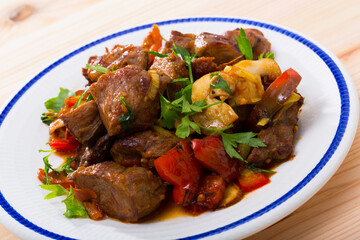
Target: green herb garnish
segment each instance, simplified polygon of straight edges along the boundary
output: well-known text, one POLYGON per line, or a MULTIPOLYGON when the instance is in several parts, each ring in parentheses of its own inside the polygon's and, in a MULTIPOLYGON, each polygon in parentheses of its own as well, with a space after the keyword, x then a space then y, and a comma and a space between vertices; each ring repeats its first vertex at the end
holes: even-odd
POLYGON ((253 60, 253 53, 251 45, 249 41, 246 36, 245 32, 243 28, 241 28, 240 31, 240 37, 236 37, 236 39, 239 49, 243 55, 244 55, 247 60, 253 60))
POLYGON ((66 162, 61 165, 57 168, 53 169, 53 171, 59 172, 64 171, 68 174, 72 173, 74 171, 71 167, 70 164, 77 158, 72 158, 66 157, 66 162))
POLYGON ((86 68, 97 71, 98 72, 106 74, 106 73, 110 70, 104 67, 99 65, 94 66, 89 64, 86 64, 86 68))
POLYGON ((252 132, 247 132, 228 134, 230 133, 224 133, 224 131, 233 127, 233 125, 228 126, 222 129, 211 129, 203 127, 200 128, 202 128, 211 131, 215 134, 217 133, 221 136, 225 150, 230 157, 232 158, 236 158, 242 161, 246 162, 236 150, 237 144, 244 144, 253 147, 266 147, 266 146, 261 139, 257 138, 256 139, 257 134, 252 132))
POLYGON ((73 108, 77 108, 80 104, 85 95, 89 89, 89 87, 87 87, 83 93, 82 93, 73 107, 73 108))
POLYGON ((52 166, 49 162, 49 158, 52 154, 53 152, 54 154, 55 150, 39 150, 39 152, 49 152, 49 154, 47 156, 43 157, 44 167, 44 172, 46 177, 45 182, 46 185, 49 185, 50 184, 49 175, 48 177, 49 170, 53 170, 52 166))
POLYGON ((255 164, 254 163, 250 165, 246 165, 246 169, 247 168, 253 171, 253 172, 257 172, 272 173, 270 174, 276 173, 275 171, 264 169, 259 168, 255 167, 255 164))
POLYGON ((70 186, 70 191, 67 190, 59 184, 55 184, 57 185, 40 185, 40 187, 51 192, 45 196, 45 199, 50 199, 61 196, 68 195, 67 198, 62 201, 66 206, 66 211, 64 214, 66 217, 71 218, 85 217, 89 217, 84 207, 79 200, 76 199, 74 195, 73 188, 74 187, 70 186))
POLYGON ((51 199, 56 197, 65 195, 69 194, 69 191, 68 191, 63 187, 59 184, 54 184, 56 185, 38 185, 42 188, 46 190, 50 191, 52 192, 48 194, 43 198, 46 200, 51 199))
POLYGON ((175 45, 175 43, 173 43, 173 46, 176 54, 182 58, 185 62, 188 67, 190 79, 191 84, 192 83, 194 82, 193 77, 191 64, 192 60, 196 57, 196 54, 195 54, 191 56, 189 52, 184 48, 180 46, 175 45))
POLYGON ((267 52, 264 57, 263 53, 260 54, 258 60, 262 59, 263 58, 268 58, 274 60, 274 53, 272 52, 267 52))
POLYGON ((172 54, 170 53, 166 54, 162 54, 158 52, 152 51, 148 51, 148 53, 161 58, 168 57, 170 55, 172 54))
POLYGON ((188 137, 190 134, 190 127, 194 129, 197 133, 201 134, 201 130, 199 125, 197 123, 193 122, 189 119, 189 115, 185 115, 181 120, 181 122, 178 126, 175 133, 178 137, 183 139, 184 138, 188 137))
POLYGON ((70 97, 71 96, 75 96, 75 94, 69 90, 68 89, 60 88, 60 91, 57 97, 51 98, 49 99, 44 103, 46 108, 49 111, 47 112, 42 114, 41 117, 42 122, 48 125, 55 119, 57 113, 65 106, 64 101, 65 99, 70 97))
POLYGON ((190 80, 188 79, 190 78, 176 78, 178 79, 174 79, 170 82, 172 83, 176 82, 180 82, 185 85, 186 85, 186 86, 191 84, 190 80))
POLYGON ((81 203, 81 202, 76 199, 73 192, 73 188, 74 187, 70 186, 70 191, 68 197, 64 200, 61 202, 65 203, 66 207, 66 211, 63 215, 69 218, 88 217, 89 217, 84 207, 81 203))
POLYGON ((122 114, 119 118, 120 124, 122 128, 126 131, 130 131, 132 127, 131 121, 134 119, 134 114, 130 106, 127 102, 124 97, 120 97, 119 99, 125 106, 127 110, 127 113, 122 114))
POLYGON ((219 80, 213 84, 212 82, 210 86, 214 89, 221 89, 228 93, 228 94, 232 95, 232 92, 229 86, 223 77, 218 73, 210 73, 210 77, 211 79, 215 77, 219 80))

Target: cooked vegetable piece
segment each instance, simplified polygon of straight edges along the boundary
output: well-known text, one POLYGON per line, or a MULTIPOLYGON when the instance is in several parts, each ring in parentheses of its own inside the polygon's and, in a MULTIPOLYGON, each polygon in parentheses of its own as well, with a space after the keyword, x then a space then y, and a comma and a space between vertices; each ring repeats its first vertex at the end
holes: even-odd
POLYGON ((53 138, 49 143, 50 147, 58 152, 71 152, 75 151, 80 144, 74 137, 69 134, 67 138, 53 138))
POLYGON ((203 174, 203 172, 201 168, 194 157, 191 149, 186 140, 181 140, 175 147, 170 150, 164 155, 154 161, 154 164, 157 171, 161 178, 170 183, 175 185, 173 193, 174 202, 178 204, 187 205, 191 202, 196 195, 197 190, 200 179, 203 174))
MULTIPOLYGON (((154 52, 158 52, 160 49, 162 45, 162 37, 160 33, 160 31, 157 25, 155 23, 147 36, 144 40, 142 45, 146 51, 154 52)), ((151 66, 154 60, 155 56, 151 54, 150 56, 149 54, 149 61, 148 66, 151 66)))
POLYGON ((295 90, 301 80, 301 76, 294 70, 291 67, 278 77, 266 90, 260 102, 256 104, 249 117, 248 122, 250 128, 255 129, 258 122, 263 118, 272 118, 275 114, 275 113, 281 109, 283 105, 292 94, 295 90))
POLYGON ((199 163, 205 168, 217 173, 224 178, 225 181, 229 183, 237 177, 239 176, 240 172, 244 165, 238 160, 230 157, 225 150, 222 140, 218 137, 212 136, 208 136, 202 139, 194 139, 191 141, 195 156, 199 163))
POLYGON ((219 205, 220 208, 224 208, 232 205, 240 201, 244 194, 236 183, 232 182, 231 181, 226 187, 223 198, 219 205))
POLYGON ((221 176, 217 175, 206 175, 201 181, 199 186, 198 195, 196 200, 196 204, 207 207, 209 209, 216 209, 222 200, 223 199, 226 186, 226 184, 224 180, 221 176))
POLYGON ((242 191, 246 192, 250 192, 263 186, 269 183, 270 183, 270 179, 264 174, 261 172, 256 172, 256 173, 248 169, 244 169, 241 173, 240 177, 238 177, 238 183, 242 191))

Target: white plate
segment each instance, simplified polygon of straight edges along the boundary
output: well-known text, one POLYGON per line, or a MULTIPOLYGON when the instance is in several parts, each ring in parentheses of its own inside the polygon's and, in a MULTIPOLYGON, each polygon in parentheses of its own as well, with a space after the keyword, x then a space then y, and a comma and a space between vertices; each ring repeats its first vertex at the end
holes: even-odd
MULTIPOLYGON (((167 38, 172 29, 184 32, 198 33, 203 32, 221 33, 240 27, 246 28, 253 27, 260 29, 270 41, 277 61, 283 71, 292 67, 304 77, 297 90, 306 98, 300 118, 294 159, 283 164, 277 168, 277 173, 271 179, 271 183, 249 194, 239 203, 226 209, 205 213, 197 217, 181 217, 154 223, 125 224, 114 220, 93 221, 86 219, 68 219, 63 216, 64 206, 59 199, 45 200, 46 191, 40 188, 36 175, 37 169, 43 167, 42 156, 37 150, 47 148, 48 127, 40 122, 40 114, 45 111, 43 103, 49 98, 57 95, 60 87, 76 90, 82 88, 86 82, 81 74, 81 69, 91 55, 104 53, 104 46, 111 47, 118 43, 125 44, 132 43, 140 45, 153 24, 148 24, 116 33, 93 42, 65 56, 45 69, 27 83, 6 105, 0 116, 0 185, 1 223, 20 237, 28 239, 56 238, 107 239, 166 239, 183 238, 194 239, 207 237, 216 238, 244 238, 274 223, 293 211, 318 191, 334 173, 345 157, 352 143, 356 130, 358 118, 358 100, 356 91, 350 77, 338 59, 330 52, 308 38, 279 26, 251 20, 228 18, 188 18, 158 22, 163 37, 167 38)), ((50 160, 55 166, 59 160, 54 157, 50 160)))

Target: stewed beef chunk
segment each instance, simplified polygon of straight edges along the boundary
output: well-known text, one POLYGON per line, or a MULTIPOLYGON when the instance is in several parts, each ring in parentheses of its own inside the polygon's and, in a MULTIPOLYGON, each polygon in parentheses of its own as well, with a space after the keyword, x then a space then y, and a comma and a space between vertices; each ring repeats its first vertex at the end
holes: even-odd
POLYGON ((107 74, 102 75, 97 82, 92 84, 90 88, 91 93, 98 105, 101 118, 110 136, 121 134, 122 135, 129 135, 130 133, 144 130, 152 126, 157 118, 160 109, 159 100, 159 94, 153 81, 149 73, 138 66, 128 65, 128 66, 107 74), (132 115, 133 112, 133 118, 129 117, 126 122, 121 120, 120 117, 132 115), (124 101, 120 100, 120 97, 123 97, 130 107, 130 111, 124 101))
MULTIPOLYGON (((261 54, 265 55, 265 53, 269 52, 271 47, 271 43, 265 38, 262 32, 256 29, 244 29, 246 36, 248 39, 253 50, 253 59, 258 59, 261 54)), ((229 40, 234 47, 238 47, 238 45, 236 41, 236 37, 239 37, 240 33, 240 29, 236 29, 234 30, 225 32, 223 35, 224 36, 229 39, 229 40)))
POLYGON ((80 188, 87 188, 93 190, 97 195, 98 205, 103 212, 109 216, 127 222, 135 222, 154 211, 165 197, 165 187, 159 177, 154 175, 151 171, 141 167, 136 167, 126 168, 114 162, 107 161, 84 168, 79 168, 68 177, 75 182, 76 186, 80 188))
POLYGON ((194 46, 194 50, 195 54, 199 57, 215 57, 214 62, 217 64, 227 63, 241 55, 239 48, 235 46, 230 42, 228 38, 220 35, 205 32, 198 35, 195 40, 194 46))
POLYGON ((78 166, 86 167, 106 160, 111 159, 110 152, 111 147, 115 141, 115 137, 111 137, 107 134, 98 139, 95 144, 83 144, 80 149, 79 148, 76 158, 77 167, 78 166))
POLYGON ((61 118, 72 135, 78 139, 82 144, 96 140, 101 136, 105 134, 106 130, 101 120, 99 113, 98 108, 95 101, 90 101, 80 105, 76 108, 64 114, 59 118, 61 118))
POLYGON ((294 145, 294 136, 296 132, 295 126, 297 123, 299 110, 303 103, 303 97, 298 102, 291 106, 290 108, 283 112, 278 120, 275 124, 264 129, 259 132, 258 136, 266 145, 266 147, 254 148, 247 159, 249 163, 254 163, 258 166, 263 166, 271 162, 281 162, 289 159, 293 153, 294 145))
POLYGON ((153 161, 157 158, 163 155, 173 147, 180 140, 175 135, 170 132, 166 130, 159 131, 152 129, 134 134, 133 135, 121 138, 116 141, 111 149, 111 154, 114 160, 120 164, 127 167, 134 166, 154 166, 153 161))
POLYGON ((218 67, 217 64, 214 63, 215 58, 213 57, 200 57, 198 58, 194 58, 192 62, 191 62, 193 77, 194 75, 194 80, 196 80, 202 77, 202 76, 212 72, 218 71, 218 67))
MULTIPOLYGON (((115 45, 111 51, 107 51, 104 55, 100 56, 94 56, 90 57, 88 63, 93 66, 99 65, 106 68, 110 70, 115 70, 119 69, 128 65, 136 65, 140 67, 145 70, 147 69, 148 59, 148 55, 146 51, 142 47, 130 45, 124 45, 126 46, 119 45, 115 45)), ((94 70, 88 69, 83 69, 83 74, 86 78, 92 82, 96 82, 103 73, 94 70)))
POLYGON ((178 82, 172 83, 170 83, 173 79, 180 78, 185 78, 189 77, 189 72, 184 61, 178 56, 174 55, 176 54, 172 54, 167 57, 162 58, 158 58, 160 57, 155 58, 154 62, 150 68, 150 70, 154 70, 159 74, 160 80, 160 93, 162 93, 166 88, 169 83, 169 88, 170 93, 179 91, 183 86, 184 85, 178 82))
POLYGON ((184 34, 180 32, 173 30, 172 29, 171 34, 169 40, 166 42, 164 48, 162 49, 162 53, 170 53, 173 49, 173 44, 184 48, 191 54, 195 53, 194 52, 194 42, 196 35, 192 34, 184 34))

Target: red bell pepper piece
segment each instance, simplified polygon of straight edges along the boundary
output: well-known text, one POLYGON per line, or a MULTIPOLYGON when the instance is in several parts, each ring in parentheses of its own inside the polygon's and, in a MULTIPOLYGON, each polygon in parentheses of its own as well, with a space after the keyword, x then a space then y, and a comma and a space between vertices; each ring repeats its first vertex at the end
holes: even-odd
MULTIPOLYGON (((144 49, 147 51, 153 51, 158 52, 160 49, 162 45, 162 39, 159 28, 158 27, 156 24, 154 24, 151 31, 149 32, 148 36, 144 39, 143 44, 144 49)), ((151 54, 148 54, 149 58, 148 64, 149 68, 152 64, 154 60, 155 56, 151 54)))
POLYGON ((218 174, 223 177, 226 182, 230 182, 240 175, 241 170, 243 165, 239 160, 232 158, 227 154, 224 148, 222 140, 218 137, 212 136, 208 136, 202 139, 194 139, 191 141, 193 150, 196 158, 200 164, 203 167, 217 173, 218 174))
POLYGON ((178 204, 186 205, 190 203, 193 199, 195 197, 200 179, 203 174, 203 172, 201 168, 194 157, 191 149, 186 140, 181 140, 175 147, 170 150, 164 155, 155 160, 154 163, 156 169, 161 178, 170 183, 174 185, 173 194, 174 202, 178 204))
POLYGON ((69 135, 68 136, 68 137, 64 139, 62 138, 53 138, 49 143, 50 147, 58 152, 70 152, 75 151, 80 144, 73 136, 69 135))
POLYGON ((276 112, 280 110, 283 105, 291 95, 296 89, 301 80, 301 76, 294 70, 291 68, 284 72, 275 80, 271 84, 266 90, 263 95, 261 101, 256 104, 250 115, 248 120, 248 124, 250 128, 255 130, 257 128, 256 126, 259 120, 263 118, 270 118, 270 119, 274 116, 276 112))
POLYGON ((261 172, 254 172, 248 169, 246 169, 242 171, 241 175, 238 179, 238 183, 242 191, 246 192, 250 192, 263 186, 269 183, 270 183, 270 179, 264 174, 261 172))

